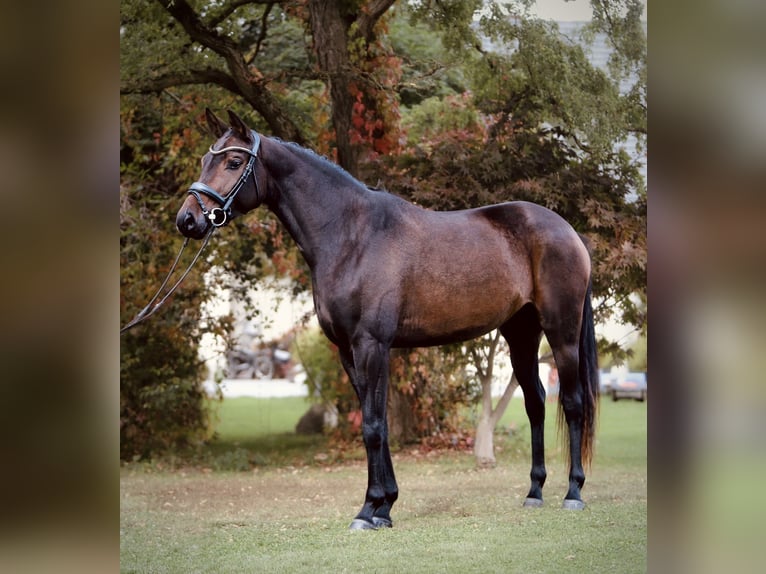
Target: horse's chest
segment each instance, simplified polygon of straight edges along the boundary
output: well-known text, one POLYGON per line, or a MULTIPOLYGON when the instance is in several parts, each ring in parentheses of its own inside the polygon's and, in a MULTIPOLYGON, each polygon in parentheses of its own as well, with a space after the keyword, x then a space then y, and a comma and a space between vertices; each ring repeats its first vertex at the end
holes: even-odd
POLYGON ((328 303, 325 299, 318 297, 316 291, 314 293, 314 304, 317 318, 321 328, 329 335, 328 331, 332 326, 332 317, 329 311, 329 307, 328 303))
POLYGON ((337 343, 348 338, 348 332, 353 329, 353 325, 359 314, 359 301, 348 288, 344 285, 328 281, 318 283, 314 281, 313 296, 315 309, 319 325, 330 339, 337 343))

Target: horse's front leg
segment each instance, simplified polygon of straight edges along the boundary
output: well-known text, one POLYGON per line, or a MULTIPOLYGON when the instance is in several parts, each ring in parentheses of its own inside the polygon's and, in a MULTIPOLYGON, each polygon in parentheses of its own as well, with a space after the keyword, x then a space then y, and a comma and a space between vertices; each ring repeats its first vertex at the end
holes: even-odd
POLYGON ((351 529, 373 529, 392 526, 390 511, 398 496, 398 490, 389 449, 386 407, 389 371, 389 347, 367 336, 352 347, 353 366, 348 365, 349 360, 344 360, 360 401, 362 412, 362 429, 368 464, 368 483, 364 505, 350 525, 351 529))

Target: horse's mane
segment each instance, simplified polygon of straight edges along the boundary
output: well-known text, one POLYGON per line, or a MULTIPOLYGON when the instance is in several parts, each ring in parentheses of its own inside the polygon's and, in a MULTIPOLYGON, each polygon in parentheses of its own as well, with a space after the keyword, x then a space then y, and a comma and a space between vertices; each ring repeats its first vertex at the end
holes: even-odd
POLYGON ((352 176, 343 168, 326 157, 317 153, 313 150, 302 146, 294 142, 286 142, 278 138, 271 138, 308 159, 314 164, 318 164, 327 170, 332 172, 332 171, 359 184, 361 183, 352 176))
POLYGON ((359 181, 340 166, 325 156, 319 154, 313 150, 302 146, 294 142, 287 142, 276 137, 270 138, 287 147, 308 159, 314 164, 320 166, 325 170, 333 174, 333 172, 357 186, 361 188, 365 188, 370 191, 388 193, 384 188, 369 186, 359 181))

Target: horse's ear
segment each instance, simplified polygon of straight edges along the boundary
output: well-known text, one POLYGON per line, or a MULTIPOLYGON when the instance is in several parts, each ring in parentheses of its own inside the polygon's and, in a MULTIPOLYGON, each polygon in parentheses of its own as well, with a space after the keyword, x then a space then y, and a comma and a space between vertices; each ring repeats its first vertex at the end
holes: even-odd
POLYGON ((206 108, 205 113, 208 124, 210 130, 216 138, 220 138, 228 129, 228 126, 219 118, 208 108, 206 108))
POLYGON ((232 128, 235 132, 242 140, 250 142, 252 141, 251 130, 238 115, 231 110, 227 110, 230 122, 232 128))

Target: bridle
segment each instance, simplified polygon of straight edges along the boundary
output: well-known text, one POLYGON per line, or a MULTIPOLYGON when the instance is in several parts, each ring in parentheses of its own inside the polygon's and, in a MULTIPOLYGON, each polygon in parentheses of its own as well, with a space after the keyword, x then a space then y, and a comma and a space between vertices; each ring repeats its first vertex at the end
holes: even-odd
POLYGON ((207 234, 200 248, 189 265, 181 276, 159 301, 155 303, 170 279, 189 241, 188 236, 185 240, 163 283, 147 305, 127 324, 120 329, 120 335, 155 313, 177 288, 188 274, 205 248, 216 228, 223 226, 231 219, 231 207, 234 200, 248 178, 253 173, 257 200, 260 202, 260 194, 257 178, 253 171, 254 166, 260 146, 261 139, 255 131, 251 131, 254 143, 252 149, 239 146, 231 146, 217 150, 210 146, 209 152, 215 156, 231 150, 238 150, 249 154, 250 158, 243 172, 237 182, 225 197, 221 195, 209 186, 199 181, 191 184, 188 193, 195 197, 204 215, 209 219, 213 226, 207 234), (208 211, 205 206, 200 194, 204 194, 217 202, 220 206, 208 211))
POLYGON ((195 197, 203 213, 215 227, 220 227, 226 224, 231 218, 231 207, 234 200, 249 176, 253 173, 257 198, 260 196, 257 178, 253 171, 254 166, 260 146, 260 137, 256 132, 251 130, 254 142, 252 149, 239 146, 230 146, 217 150, 213 149, 213 144, 208 151, 215 156, 233 150, 243 151, 251 156, 243 172, 237 182, 225 197, 204 183, 198 181, 191 184, 188 193, 195 197), (203 194, 217 202, 220 206, 208 211, 200 195, 203 194))

